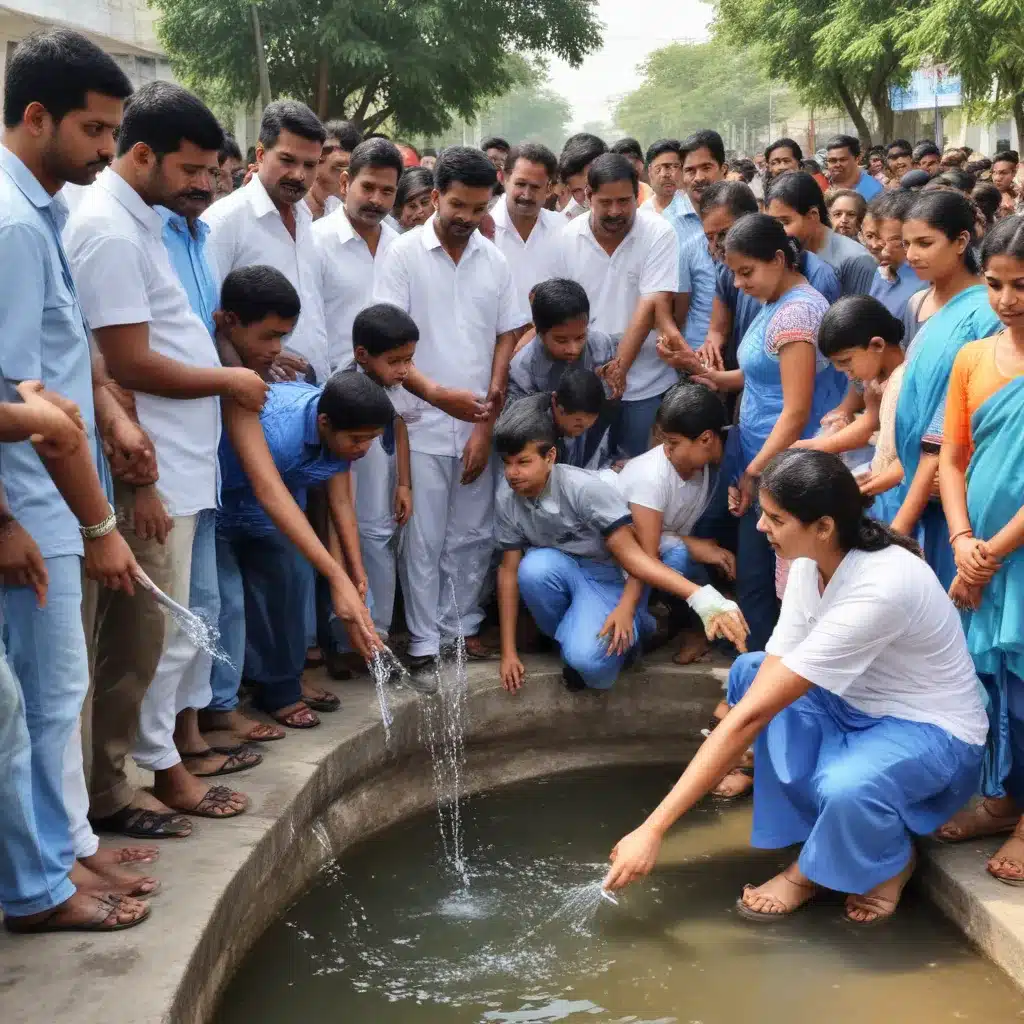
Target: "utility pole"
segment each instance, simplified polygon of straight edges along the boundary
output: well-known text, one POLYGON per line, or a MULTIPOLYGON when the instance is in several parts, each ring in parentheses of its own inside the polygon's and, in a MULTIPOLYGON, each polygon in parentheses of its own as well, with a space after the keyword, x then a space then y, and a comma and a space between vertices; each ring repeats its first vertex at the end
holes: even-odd
POLYGON ((272 96, 267 61, 258 9, 256 3, 250 3, 250 12, 257 65, 259 78, 260 104, 259 116, 272 100, 272 96))

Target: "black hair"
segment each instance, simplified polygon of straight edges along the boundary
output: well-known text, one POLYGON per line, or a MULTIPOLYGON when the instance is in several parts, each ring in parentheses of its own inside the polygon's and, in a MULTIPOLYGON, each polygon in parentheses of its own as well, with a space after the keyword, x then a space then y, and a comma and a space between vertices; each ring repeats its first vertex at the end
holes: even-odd
POLYGON ((411 316, 399 307, 386 303, 377 303, 363 309, 355 317, 352 328, 352 348, 363 347, 372 356, 377 356, 412 342, 419 342, 419 330, 411 316))
POLYGON ((988 181, 984 181, 977 184, 971 194, 971 199, 984 216, 989 227, 993 223, 1002 201, 1002 194, 997 186, 988 181))
POLYGON ((784 255, 786 266, 791 269, 797 265, 800 251, 799 243, 789 237, 778 220, 766 214, 758 213, 751 213, 738 220, 729 230, 726 236, 724 245, 726 252, 734 252, 762 262, 772 262, 777 252, 781 251, 784 255))
POLYGON ((707 386, 699 383, 685 381, 675 385, 664 395, 656 416, 656 425, 661 431, 680 435, 694 441, 704 432, 710 430, 723 439, 730 420, 729 414, 721 398, 707 386))
POLYGON ((243 158, 240 148, 234 137, 229 134, 225 134, 224 140, 218 153, 218 163, 221 168, 228 159, 233 159, 241 162, 243 158))
POLYGON ((366 374, 352 370, 333 372, 324 386, 317 405, 317 414, 325 416, 332 430, 354 430, 383 429, 394 421, 395 411, 383 387, 366 374))
POLYGON ((725 164, 725 148, 721 135, 716 131, 708 129, 702 129, 690 135, 681 143, 680 150, 681 160, 685 163, 686 156, 703 148, 708 150, 715 161, 720 166, 725 164))
POLYGON ((816 159, 808 158, 800 161, 800 168, 804 171, 813 174, 822 174, 822 167, 816 159))
POLYGON ((493 165, 482 150, 461 146, 452 146, 445 149, 438 158, 434 171, 435 187, 443 194, 453 185, 457 183, 473 188, 493 188, 497 181, 497 173, 493 165))
POLYGON ((803 162, 803 153, 801 148, 795 140, 787 137, 781 137, 770 143, 766 148, 764 152, 764 157, 766 162, 770 160, 770 155, 775 149, 782 148, 787 148, 791 150, 792 154, 799 164, 803 162))
POLYGON ((649 166, 656 158, 666 153, 673 153, 681 159, 681 143, 679 140, 667 138, 658 139, 648 147, 645 157, 645 164, 649 166))
POLYGON ((868 205, 868 214, 877 219, 893 219, 901 221, 905 221, 910 210, 918 197, 918 193, 908 188, 901 187, 884 191, 875 197, 868 205))
POLYGON ((1024 262, 1024 216, 1014 215, 1000 220, 992 229, 987 232, 981 246, 981 264, 984 268, 992 257, 1006 255, 1024 262))
POLYGON ((495 136, 484 139, 481 143, 480 150, 486 152, 486 150, 494 148, 507 153, 511 147, 507 140, 501 137, 495 136))
POLYGON ((944 185, 968 195, 972 192, 977 182, 974 174, 960 168, 949 168, 932 178, 926 189, 930 188, 934 189, 944 185))
POLYGON ((55 122, 60 122, 70 111, 85 109, 89 91, 117 99, 125 99, 132 94, 132 84, 115 60, 83 35, 70 29, 59 28, 32 33, 19 43, 7 60, 4 81, 4 125, 12 129, 21 123, 26 109, 33 102, 40 103, 55 122))
POLYGON ((431 147, 426 147, 422 153, 422 157, 434 157, 436 160, 437 154, 437 150, 431 147))
POLYGON ((830 358, 842 350, 853 348, 867 349, 872 337, 880 337, 889 345, 899 345, 904 338, 904 326, 902 320, 896 317, 876 298, 861 294, 841 297, 825 313, 818 332, 818 348, 824 356, 830 358))
POLYGON ((559 158, 558 169, 560 180, 564 183, 570 178, 580 173, 598 157, 608 152, 607 147, 603 140, 594 135, 587 133, 580 133, 571 137, 566 142, 559 158))
POLYGON ((554 393, 555 402, 566 414, 576 414, 580 413, 600 415, 605 405, 605 393, 604 386, 600 378, 593 370, 574 366, 569 366, 564 370, 554 393))
POLYGON ((520 401, 508 405, 498 418, 493 435, 493 447, 498 456, 514 456, 519 454, 532 443, 542 455, 556 447, 558 436, 550 411, 542 409, 535 403, 520 401))
POLYGON ((789 171, 774 179, 765 198, 766 207, 774 200, 780 201, 801 215, 807 215, 811 209, 817 209, 821 223, 828 227, 832 226, 822 190, 816 180, 805 171, 789 171))
POLYGON ((919 163, 922 158, 926 156, 931 155, 941 158, 942 154, 940 149, 934 141, 925 140, 917 143, 912 152, 912 158, 915 163, 919 163))
POLYGON ((965 231, 970 238, 963 256, 966 267, 976 273, 980 268, 975 247, 976 236, 974 204, 960 192, 950 189, 930 189, 926 188, 917 197, 908 215, 907 220, 920 220, 944 234, 951 241, 956 241, 965 231))
POLYGON ((587 175, 587 183, 592 193, 596 193, 602 185, 623 181, 629 181, 631 185, 634 196, 638 195, 639 185, 639 179, 635 166, 628 158, 620 154, 606 153, 596 158, 590 166, 587 175))
POLYGON ((853 189, 842 188, 830 190, 827 196, 826 201, 830 211, 833 203, 840 199, 853 199, 859 222, 862 222, 868 211, 868 206, 867 202, 862 195, 853 189))
POLYGON ((837 149, 844 148, 848 149, 854 158, 859 158, 861 151, 861 146, 859 140, 855 137, 844 134, 839 134, 832 137, 826 142, 825 147, 826 152, 837 149))
POLYGON ((269 104, 263 111, 258 138, 264 149, 271 149, 276 145, 282 132, 286 131, 306 140, 324 143, 327 137, 326 130, 314 112, 303 102, 292 100, 278 100, 269 104))
POLYGON ((644 162, 644 154, 639 142, 635 138, 629 137, 625 137, 615 142, 610 148, 611 153, 621 154, 634 159, 644 162))
POLYGON ((840 457, 834 454, 806 449, 791 448, 776 455, 763 470, 759 485, 780 507, 807 526, 825 517, 831 518, 835 524, 839 547, 844 552, 859 550, 870 552, 879 551, 891 546, 898 546, 920 556, 920 549, 914 541, 867 515, 865 500, 855 479, 840 457))
POLYGON ((364 141, 363 133, 350 121, 342 120, 330 120, 323 125, 326 135, 325 150, 330 151, 336 148, 351 153, 364 141))
POLYGON ((757 200, 749 186, 743 182, 729 181, 719 181, 708 185, 699 199, 699 215, 703 218, 713 209, 721 207, 726 209, 737 219, 747 214, 759 212, 757 200))
POLYGON ((550 181, 556 180, 558 172, 558 159, 548 147, 538 143, 524 142, 510 149, 506 158, 504 169, 505 175, 510 175, 514 170, 516 163, 520 160, 543 166, 550 181))
POLYGON ((589 320, 590 308, 589 300, 583 287, 576 281, 564 278, 553 278, 537 284, 532 292, 531 305, 532 319, 538 334, 542 334, 561 324, 574 319, 581 319, 589 320))
POLYGON ((887 158, 895 156, 905 156, 912 157, 913 148, 910 142, 904 139, 897 139, 890 142, 885 148, 885 154, 887 158))
POLYGON ((993 165, 998 162, 1008 162, 1018 166, 1019 162, 1019 154, 1014 150, 1004 150, 995 154, 992 160, 993 165))
POLYGON ((363 168, 384 169, 393 169, 396 173, 396 182, 402 175, 404 170, 401 155, 394 143, 383 139, 370 139, 357 145, 351 152, 351 157, 348 169, 348 180, 352 182, 363 168))
POLYGON ((182 87, 171 82, 155 81, 143 86, 130 97, 125 105, 123 118, 117 134, 117 154, 122 156, 130 151, 135 144, 144 143, 160 158, 180 150, 183 142, 191 142, 200 149, 219 151, 224 142, 224 131, 214 115, 198 97, 182 87))
POLYGON ((417 194, 423 190, 432 190, 434 186, 434 172, 430 169, 418 167, 404 169, 401 174, 395 196, 394 211, 396 216, 415 193, 417 194))
POLYGON ((747 158, 740 158, 730 162, 730 170, 741 174, 745 183, 749 184, 757 176, 757 168, 753 161, 747 158))
POLYGON ((267 265, 252 265, 231 271, 225 278, 221 287, 220 308, 223 312, 235 314, 243 326, 248 326, 274 314, 285 320, 297 320, 301 310, 300 298, 295 288, 284 274, 275 268, 267 265))
POLYGON ((391 141, 391 137, 385 133, 377 131, 373 131, 365 134, 363 141, 374 138, 380 138, 391 141))

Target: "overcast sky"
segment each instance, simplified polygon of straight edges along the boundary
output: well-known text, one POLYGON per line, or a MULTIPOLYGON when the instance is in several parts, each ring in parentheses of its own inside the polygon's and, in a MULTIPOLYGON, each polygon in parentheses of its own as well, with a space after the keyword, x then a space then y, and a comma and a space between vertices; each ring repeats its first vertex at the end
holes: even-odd
POLYGON ((636 68, 649 52, 675 41, 707 39, 707 27, 712 17, 712 7, 696 0, 598 0, 598 17, 605 25, 603 49, 588 57, 578 70, 561 61, 551 62, 550 75, 553 89, 567 98, 573 107, 573 126, 576 130, 586 121, 610 121, 609 109, 621 95, 637 87, 641 80, 636 68))

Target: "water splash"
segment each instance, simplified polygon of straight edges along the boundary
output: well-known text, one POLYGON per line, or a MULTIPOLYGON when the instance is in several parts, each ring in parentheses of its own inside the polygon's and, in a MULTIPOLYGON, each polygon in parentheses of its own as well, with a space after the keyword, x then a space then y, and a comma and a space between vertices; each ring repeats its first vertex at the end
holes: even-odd
POLYGON ((313 834, 320 844, 325 855, 330 859, 334 859, 334 853, 329 834, 323 822, 318 820, 313 824, 312 828, 313 834))
POLYGON ((375 652, 368 666, 374 682, 386 744, 390 745, 393 716, 387 691, 387 685, 395 685, 396 674, 400 677, 405 671, 398 658, 387 646, 375 652))
POLYGON ((177 627, 195 647, 215 660, 231 665, 232 663, 220 643, 221 636, 217 625, 209 621, 201 614, 194 612, 175 601, 162 591, 142 570, 138 569, 133 576, 133 580, 151 595, 166 611, 177 627))

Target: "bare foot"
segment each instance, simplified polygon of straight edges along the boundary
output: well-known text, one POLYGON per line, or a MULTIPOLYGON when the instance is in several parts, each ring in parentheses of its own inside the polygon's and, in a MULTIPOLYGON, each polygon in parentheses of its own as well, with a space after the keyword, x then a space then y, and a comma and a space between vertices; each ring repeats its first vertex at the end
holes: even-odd
POLYGON ((205 732, 229 731, 235 735, 240 742, 266 742, 283 739, 286 735, 283 729, 273 724, 256 721, 249 718, 236 709, 228 711, 212 711, 208 710, 201 712, 200 723, 205 732))
POLYGON ((862 895, 852 894, 846 898, 846 917, 848 921, 861 925, 870 925, 887 919, 895 913, 905 885, 912 875, 916 865, 916 852, 912 852, 907 864, 901 872, 862 895))
POLYGON ((105 863, 114 866, 121 866, 129 864, 146 864, 155 862, 159 857, 159 851, 156 847, 140 846, 101 847, 100 847, 91 859, 99 863, 105 863))
POLYGON ((987 863, 986 871, 999 881, 1014 885, 1024 885, 1024 826, 1024 818, 1018 824, 1014 833, 999 849, 987 863))
POLYGON ((709 644, 705 635, 701 633, 686 631, 683 636, 683 640, 679 650, 673 657, 673 663, 680 665, 687 665, 698 661, 706 655, 709 649, 709 644))
POLYGON ((161 886, 157 879, 101 861, 97 862, 95 857, 85 857, 75 861, 69 876, 73 884, 81 891, 95 893, 111 893, 138 898, 146 898, 155 894, 161 886))
POLYGON ((96 893, 79 891, 66 901, 55 908, 41 913, 22 917, 5 917, 4 924, 11 933, 26 933, 71 930, 89 930, 102 931, 130 927, 143 921, 149 914, 149 907, 141 901, 115 893, 96 893))
POLYGON ((811 899, 816 891, 816 885, 803 875, 795 861, 788 868, 760 886, 745 886, 737 906, 741 914, 752 919, 777 918, 789 916, 811 899))
POLYGON ((1000 799, 983 799, 973 806, 959 811, 935 833, 935 837, 941 841, 951 843, 987 836, 1003 834, 1012 831, 1017 824, 1020 812, 1011 798, 1000 799))
POLYGON ((248 806, 248 798, 240 793, 234 792, 222 786, 211 786, 191 775, 183 765, 179 764, 169 769, 154 773, 154 791, 159 798, 170 807, 182 813, 211 818, 227 818, 241 814, 248 806))

